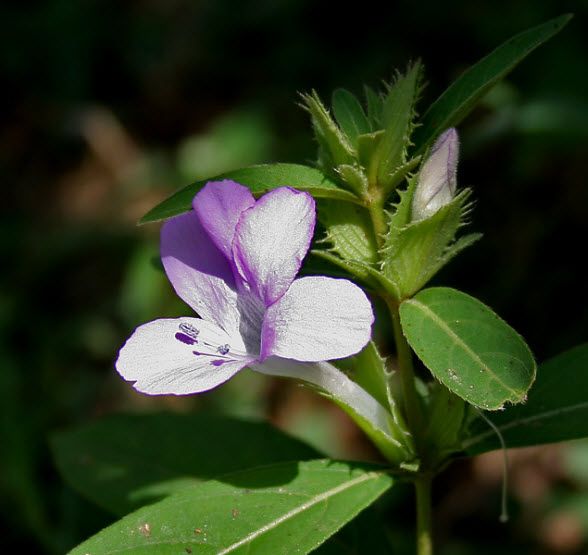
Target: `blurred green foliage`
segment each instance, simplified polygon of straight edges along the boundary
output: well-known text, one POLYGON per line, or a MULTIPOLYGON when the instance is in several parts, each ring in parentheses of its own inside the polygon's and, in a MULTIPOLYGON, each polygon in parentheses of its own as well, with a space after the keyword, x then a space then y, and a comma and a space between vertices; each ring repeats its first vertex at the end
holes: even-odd
MULTIPOLYGON (((485 234, 483 241, 444 271, 438 282, 461 288, 489 303, 526 337, 540 361, 586 339, 588 295, 579 265, 587 232, 588 74, 585 69, 587 1, 525 0, 440 3, 430 0, 334 9, 331 3, 306 0, 173 0, 12 2, 0 6, 0 78, 4 95, 0 129, 0 173, 3 185, 0 230, 0 545, 8 551, 61 553, 112 520, 60 481, 48 454, 47 437, 53 430, 115 411, 192 410, 203 408, 249 417, 267 417, 330 453, 354 458, 373 455, 343 416, 295 389, 245 373, 215 393, 191 399, 147 399, 133 392, 114 372, 113 361, 120 344, 137 324, 155 317, 186 313, 158 267, 158 226, 134 227, 140 215, 178 187, 205 176, 249 164, 268 161, 309 162, 315 151, 305 113, 296 107, 298 92, 315 88, 325 98, 338 86, 359 93, 364 82, 374 86, 412 58, 422 57, 430 84, 424 93, 423 108, 465 68, 512 34, 569 10, 577 15, 561 35, 531 56, 461 127, 465 155, 459 171, 459 183, 473 187, 477 202, 472 228, 485 234)), ((481 463, 460 463, 448 471, 436 495, 440 534, 447 553, 505 553, 508 541, 516 553, 580 553, 588 535, 587 455, 585 441, 554 452, 555 463, 515 463, 537 480, 513 486, 513 524, 499 528, 497 482, 481 463)), ((408 499, 402 488, 377 510, 391 523, 394 545, 410 545, 408 499)))

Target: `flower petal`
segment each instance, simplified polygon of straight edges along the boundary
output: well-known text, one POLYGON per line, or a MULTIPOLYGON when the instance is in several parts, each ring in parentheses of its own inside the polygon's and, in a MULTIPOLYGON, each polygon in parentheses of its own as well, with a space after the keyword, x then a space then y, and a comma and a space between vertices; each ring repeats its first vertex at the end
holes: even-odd
POLYGON ((343 358, 359 352, 369 340, 374 317, 371 305, 364 292, 349 280, 312 276, 295 280, 283 297, 267 309, 262 330, 262 342, 261 359, 273 355, 300 361, 320 361, 343 358))
POLYGON ((228 260, 232 260, 232 244, 236 226, 243 211, 255 205, 255 200, 249 189, 230 180, 210 182, 195 196, 193 203, 194 209, 202 225, 211 239, 228 260))
POLYGON ((164 224, 161 231, 161 257, 167 275, 177 294, 204 319, 214 322, 231 334, 239 329, 240 314, 237 308, 237 294, 232 270, 228 261, 211 241, 194 212, 190 212, 170 219, 164 224))
POLYGON ((313 233, 316 218, 314 200, 309 194, 286 187, 282 187, 269 192, 257 201, 253 207, 243 212, 237 226, 233 246, 234 262, 240 275, 267 307, 281 297, 286 291, 294 279, 309 248, 313 233))
POLYGON ((163 394, 185 395, 209 390, 226 381, 250 362, 251 358, 238 351, 234 350, 231 344, 232 338, 215 324, 200 319, 184 317, 176 319, 160 319, 139 326, 121 349, 116 364, 117 371, 126 381, 135 381, 134 388, 141 392, 154 395, 163 394))

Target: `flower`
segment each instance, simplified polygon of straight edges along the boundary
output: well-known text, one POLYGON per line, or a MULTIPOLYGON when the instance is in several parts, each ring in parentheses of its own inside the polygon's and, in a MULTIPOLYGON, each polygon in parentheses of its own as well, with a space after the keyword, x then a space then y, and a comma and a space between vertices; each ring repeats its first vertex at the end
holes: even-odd
POLYGON ((431 150, 429 156, 424 163, 418 177, 418 181, 412 203, 412 221, 420 220, 430 217, 453 199, 456 189, 456 175, 459 150, 459 139, 455 128, 450 128, 440 135, 431 150))
MULTIPOLYGON (((310 245, 316 220, 314 200, 309 194, 285 187, 273 190, 256 201, 248 189, 234 182, 226 180, 208 183, 194 198, 192 212, 175 217, 164 224, 161 234, 161 257, 167 275, 176 292, 200 316, 156 320, 138 327, 121 349, 115 367, 124 380, 133 381, 136 390, 149 394, 188 394, 211 390, 247 366, 264 373, 300 378, 327 390, 337 390, 340 398, 366 397, 366 393, 332 365, 325 365, 322 361, 347 357, 360 351, 369 340, 374 317, 370 303, 363 291, 350 281, 319 276, 295 278, 310 245)), ((372 411, 370 398, 360 412, 372 411)))

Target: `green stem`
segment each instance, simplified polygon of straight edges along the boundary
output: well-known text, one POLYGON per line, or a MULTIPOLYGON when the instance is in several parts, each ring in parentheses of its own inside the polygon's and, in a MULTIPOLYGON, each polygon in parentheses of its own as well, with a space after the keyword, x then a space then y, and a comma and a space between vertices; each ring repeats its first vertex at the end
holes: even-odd
POLYGON ((389 308, 392 321, 395 341, 397 352, 397 363, 403 398, 403 404, 407 420, 414 439, 417 450, 419 452, 419 447, 424 430, 424 419, 421 408, 420 400, 416 390, 411 350, 402 331, 397 303, 391 299, 387 298, 386 301, 389 308))
POLYGON ((370 215, 378 247, 382 247, 387 229, 387 224, 385 218, 385 214, 381 206, 377 204, 370 204, 369 209, 370 215))
POLYGON ((417 555, 433 555, 432 527, 432 503, 431 488, 432 480, 431 476, 425 475, 419 475, 415 481, 416 496, 417 530, 417 555))

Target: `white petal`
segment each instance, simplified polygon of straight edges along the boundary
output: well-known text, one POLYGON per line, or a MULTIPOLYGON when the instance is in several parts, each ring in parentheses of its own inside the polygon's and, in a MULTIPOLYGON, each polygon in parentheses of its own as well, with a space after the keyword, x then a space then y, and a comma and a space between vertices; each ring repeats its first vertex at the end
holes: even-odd
POLYGON ((160 319, 139 326, 121 349, 115 368, 126 381, 134 381, 134 389, 151 395, 166 394, 184 395, 210 390, 229 379, 252 360, 241 351, 236 351, 231 344, 233 339, 217 325, 197 318, 184 317, 176 319, 160 319))
POLYGON ((301 278, 294 281, 285 295, 267 310, 262 331, 262 344, 261 359, 273 355, 300 361, 318 361, 343 358, 359 352, 369 341, 374 317, 370 302, 361 289, 348 280, 314 276, 301 278))

